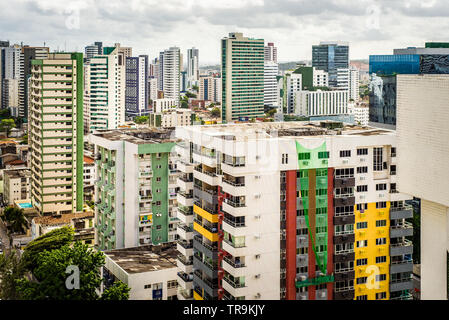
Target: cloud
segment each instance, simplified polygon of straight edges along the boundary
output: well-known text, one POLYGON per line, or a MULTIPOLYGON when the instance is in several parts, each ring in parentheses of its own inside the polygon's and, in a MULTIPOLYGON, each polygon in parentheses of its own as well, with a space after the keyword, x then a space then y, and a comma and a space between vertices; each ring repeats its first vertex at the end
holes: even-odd
POLYGON ((449 2, 442 0, 409 0, 405 1, 377 0, 225 0, 218 1, 202 0, 133 0, 129 1, 115 0, 68 0, 64 1, 42 0, 12 0, 3 2, 0 14, 0 27, 3 37, 14 42, 40 46, 44 41, 53 49, 66 47, 70 50, 82 51, 85 46, 95 41, 103 41, 107 46, 119 41, 124 46, 132 46, 134 54, 148 54, 152 57, 157 56, 158 52, 168 47, 177 45, 184 51, 189 47, 194 46, 200 49, 200 63, 218 63, 220 59, 220 40, 230 32, 239 31, 251 37, 262 38, 277 45, 280 61, 311 59, 311 45, 323 40, 343 40, 351 42, 351 58, 367 58, 369 54, 391 53, 393 48, 412 45, 421 46, 428 40, 445 40, 445 29, 449 24, 449 2))

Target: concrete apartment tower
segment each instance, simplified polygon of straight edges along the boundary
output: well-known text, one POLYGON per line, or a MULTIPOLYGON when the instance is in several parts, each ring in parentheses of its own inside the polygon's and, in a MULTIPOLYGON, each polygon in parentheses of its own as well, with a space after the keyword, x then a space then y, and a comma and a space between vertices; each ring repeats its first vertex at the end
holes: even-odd
POLYGON ((348 83, 340 78, 347 78, 347 69, 349 69, 349 42, 333 41, 331 42, 320 42, 320 45, 312 45, 312 66, 320 70, 323 70, 329 73, 329 81, 328 79, 329 86, 335 88, 342 87, 342 82, 348 83))
POLYGON ((172 47, 160 53, 159 59, 158 84, 158 88, 164 92, 164 98, 175 99, 176 101, 176 106, 179 106, 180 80, 180 75, 182 63, 182 56, 178 47, 172 47))
POLYGON ((447 107, 447 102, 449 98, 449 75, 406 75, 398 74, 396 78, 397 82, 397 121, 396 126, 398 138, 398 190, 421 199, 421 300, 448 300, 449 256, 449 167, 446 161, 449 156, 449 128, 447 124, 449 120, 449 111, 447 107))
POLYGON ((187 50, 187 83, 188 87, 192 87, 194 85, 198 85, 199 75, 199 50, 195 48, 192 48, 187 50))
POLYGON ((83 210, 83 53, 50 53, 47 59, 32 60, 30 91, 30 108, 29 139, 32 177, 31 182, 31 203, 42 215, 55 215, 70 213, 83 210))
POLYGON ((230 122, 238 120, 241 118, 252 118, 259 117, 264 115, 264 40, 244 37, 242 33, 230 33, 228 37, 221 39, 222 65, 222 120, 225 122, 230 122))

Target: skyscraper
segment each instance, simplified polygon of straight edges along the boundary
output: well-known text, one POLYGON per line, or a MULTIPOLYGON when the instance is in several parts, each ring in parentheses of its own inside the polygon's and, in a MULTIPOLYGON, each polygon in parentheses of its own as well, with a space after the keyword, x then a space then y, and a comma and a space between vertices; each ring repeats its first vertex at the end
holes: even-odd
POLYGON ((31 183, 31 203, 41 214, 48 215, 72 213, 83 209, 83 53, 50 53, 47 59, 32 60, 30 96, 30 111, 29 138, 32 176, 31 183))
POLYGON ((84 56, 85 62, 89 62, 90 58, 94 57, 95 56, 103 54, 103 46, 102 42, 96 42, 92 45, 86 46, 85 48, 85 52, 84 56))
POLYGON ((177 47, 172 47, 160 53, 159 60, 159 67, 158 86, 160 91, 161 89, 164 93, 164 98, 173 99, 177 101, 176 105, 179 106, 180 80, 180 70, 182 62, 181 58, 180 49, 177 47))
POLYGON ((192 48, 187 50, 187 82, 188 87, 192 87, 194 85, 198 85, 199 75, 199 50, 194 48, 192 48))
POLYGON ((125 108, 127 117, 133 117, 145 115, 149 114, 149 107, 148 100, 149 96, 148 69, 148 55, 141 55, 138 57, 126 57, 126 87, 125 108))
POLYGON ((274 46, 274 43, 269 42, 264 48, 264 58, 266 62, 269 61, 276 63, 277 63, 277 47, 274 46))
POLYGON ((98 129, 116 129, 125 122, 125 106, 126 84, 125 64, 126 62, 124 53, 120 53, 118 47, 104 47, 104 54, 92 57, 89 62, 85 64, 84 112, 85 132, 91 132, 98 129))
POLYGON ((265 61, 264 64, 264 106, 277 107, 277 101, 278 103, 277 94, 277 84, 278 68, 278 64, 272 61, 265 61))
POLYGON ((312 66, 316 68, 328 72, 329 76, 328 82, 330 87, 338 87, 338 69, 349 69, 349 44, 346 42, 320 42, 320 45, 312 45, 312 66))
POLYGON ((244 37, 242 33, 230 33, 228 37, 221 39, 222 65, 222 120, 228 122, 238 120, 241 118, 252 118, 259 117, 264 115, 264 40, 244 37))
POLYGON ((18 94, 18 90, 12 90, 15 92, 7 92, 11 87, 11 83, 16 82, 12 81, 6 85, 5 80, 10 79, 20 82, 20 77, 23 72, 23 62, 21 48, 19 45, 14 45, 9 47, 0 47, 0 103, 1 109, 6 108, 6 99, 11 100, 10 98, 13 93, 17 96, 14 100, 18 99, 18 94))

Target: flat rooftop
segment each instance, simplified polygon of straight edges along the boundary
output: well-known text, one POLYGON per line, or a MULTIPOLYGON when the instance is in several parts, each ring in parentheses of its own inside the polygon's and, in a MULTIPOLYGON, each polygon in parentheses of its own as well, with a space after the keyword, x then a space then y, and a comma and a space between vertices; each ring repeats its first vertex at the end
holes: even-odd
POLYGON ((94 136, 101 137, 111 141, 125 141, 136 144, 161 143, 172 142, 176 142, 177 140, 175 137, 173 129, 165 128, 155 128, 152 127, 148 128, 130 129, 128 128, 108 130, 98 130, 93 133, 94 136))
POLYGON ((176 257, 179 254, 176 247, 174 242, 156 246, 154 245, 146 245, 132 248, 118 249, 103 252, 106 255, 129 274, 147 272, 173 268, 177 267, 176 257))
POLYGON ((10 179, 21 178, 29 178, 31 175, 31 170, 29 169, 14 169, 10 170, 4 170, 4 172, 3 172, 5 176, 7 175, 10 179))
POLYGON ((202 126, 196 126, 184 127, 185 130, 192 131, 221 138, 225 140, 231 140, 240 141, 254 139, 262 139, 298 137, 317 136, 349 136, 394 135, 395 131, 386 129, 368 126, 361 126, 337 121, 327 120, 315 121, 270 122, 242 123, 221 124, 202 126))

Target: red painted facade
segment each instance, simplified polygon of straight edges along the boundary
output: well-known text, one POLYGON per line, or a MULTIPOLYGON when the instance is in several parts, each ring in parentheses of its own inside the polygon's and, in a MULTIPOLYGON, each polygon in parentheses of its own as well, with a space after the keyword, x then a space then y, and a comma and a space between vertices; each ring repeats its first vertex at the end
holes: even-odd
POLYGON ((297 192, 296 185, 297 187, 297 174, 295 170, 286 172, 286 300, 296 300, 296 288, 295 284, 296 276, 296 227, 296 214, 297 210, 296 206, 297 192))

